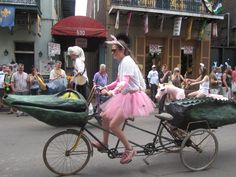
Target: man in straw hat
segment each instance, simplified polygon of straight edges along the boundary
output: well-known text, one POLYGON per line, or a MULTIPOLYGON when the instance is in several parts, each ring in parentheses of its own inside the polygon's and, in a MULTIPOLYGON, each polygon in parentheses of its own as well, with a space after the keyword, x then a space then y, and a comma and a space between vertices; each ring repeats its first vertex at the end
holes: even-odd
POLYGON ((74 78, 73 80, 75 84, 75 90, 79 92, 86 98, 86 89, 88 80, 87 73, 85 66, 85 57, 83 49, 77 46, 73 46, 68 48, 68 54, 73 61, 74 65, 74 78))

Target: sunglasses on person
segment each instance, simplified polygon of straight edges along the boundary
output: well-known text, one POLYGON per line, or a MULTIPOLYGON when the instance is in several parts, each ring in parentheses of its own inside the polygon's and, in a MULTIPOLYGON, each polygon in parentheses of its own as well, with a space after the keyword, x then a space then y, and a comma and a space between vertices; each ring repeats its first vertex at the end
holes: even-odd
POLYGON ((114 53, 115 53, 117 49, 111 49, 111 52, 114 53))

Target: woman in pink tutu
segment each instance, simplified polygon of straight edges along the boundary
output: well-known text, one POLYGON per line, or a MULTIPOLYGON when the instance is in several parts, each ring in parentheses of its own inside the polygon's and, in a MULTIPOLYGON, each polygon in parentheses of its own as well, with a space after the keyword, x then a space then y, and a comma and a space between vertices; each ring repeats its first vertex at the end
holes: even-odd
MULTIPOLYGON (((129 143, 127 138, 120 127, 124 121, 130 117, 143 116, 147 116, 154 111, 154 104, 144 91, 146 87, 145 82, 137 64, 131 56, 131 52, 128 48, 125 42, 121 40, 117 40, 114 36, 111 35, 113 41, 106 41, 106 43, 112 45, 112 54, 114 59, 120 61, 118 68, 118 73, 116 81, 106 86, 104 90, 102 90, 102 94, 113 95, 110 99, 101 105, 102 113, 101 112, 102 120, 102 124, 103 128, 111 130, 120 140, 124 144, 125 150, 121 158, 120 163, 125 164, 129 163, 132 159, 136 152, 129 143)), ((105 131, 103 133, 103 141, 102 141, 105 146, 108 146, 109 133, 105 131)), ((102 152, 105 149, 97 142, 93 142, 92 145, 102 152)))

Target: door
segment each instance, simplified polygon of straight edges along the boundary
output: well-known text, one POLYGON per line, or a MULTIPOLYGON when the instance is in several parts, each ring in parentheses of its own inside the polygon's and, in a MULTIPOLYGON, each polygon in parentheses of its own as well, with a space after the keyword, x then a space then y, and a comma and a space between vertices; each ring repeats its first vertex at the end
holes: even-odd
POLYGON ((31 73, 32 66, 33 68, 35 64, 34 61, 34 43, 32 42, 15 42, 15 54, 16 62, 24 64, 24 71, 27 73, 31 73))
POLYGON ((193 54, 191 54, 184 52, 184 49, 181 49, 181 75, 185 77, 189 77, 187 76, 192 75, 192 68, 193 54))

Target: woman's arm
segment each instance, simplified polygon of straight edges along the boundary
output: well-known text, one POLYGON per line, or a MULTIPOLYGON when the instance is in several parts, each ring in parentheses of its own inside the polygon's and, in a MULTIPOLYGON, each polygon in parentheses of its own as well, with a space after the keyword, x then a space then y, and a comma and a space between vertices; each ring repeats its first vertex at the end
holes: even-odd
POLYGON ((191 83, 192 87, 194 85, 197 85, 207 81, 209 81, 209 76, 205 75, 207 76, 204 76, 204 78, 202 80, 191 83))
POLYGON ((171 71, 167 71, 164 75, 160 80, 161 83, 163 83, 167 76, 168 77, 170 74, 171 76, 171 71))
POLYGON ((115 81, 105 87, 109 90, 110 90, 114 89, 117 85, 119 81, 118 77, 115 81))
POLYGON ((119 93, 126 88, 130 79, 130 77, 128 76, 124 76, 122 81, 120 81, 117 85, 113 91, 112 89, 112 94, 115 95, 113 94, 118 94, 119 93))
POLYGON ((226 92, 228 90, 228 86, 226 81, 227 77, 226 73, 224 73, 222 77, 222 81, 225 87, 226 87, 226 92))

